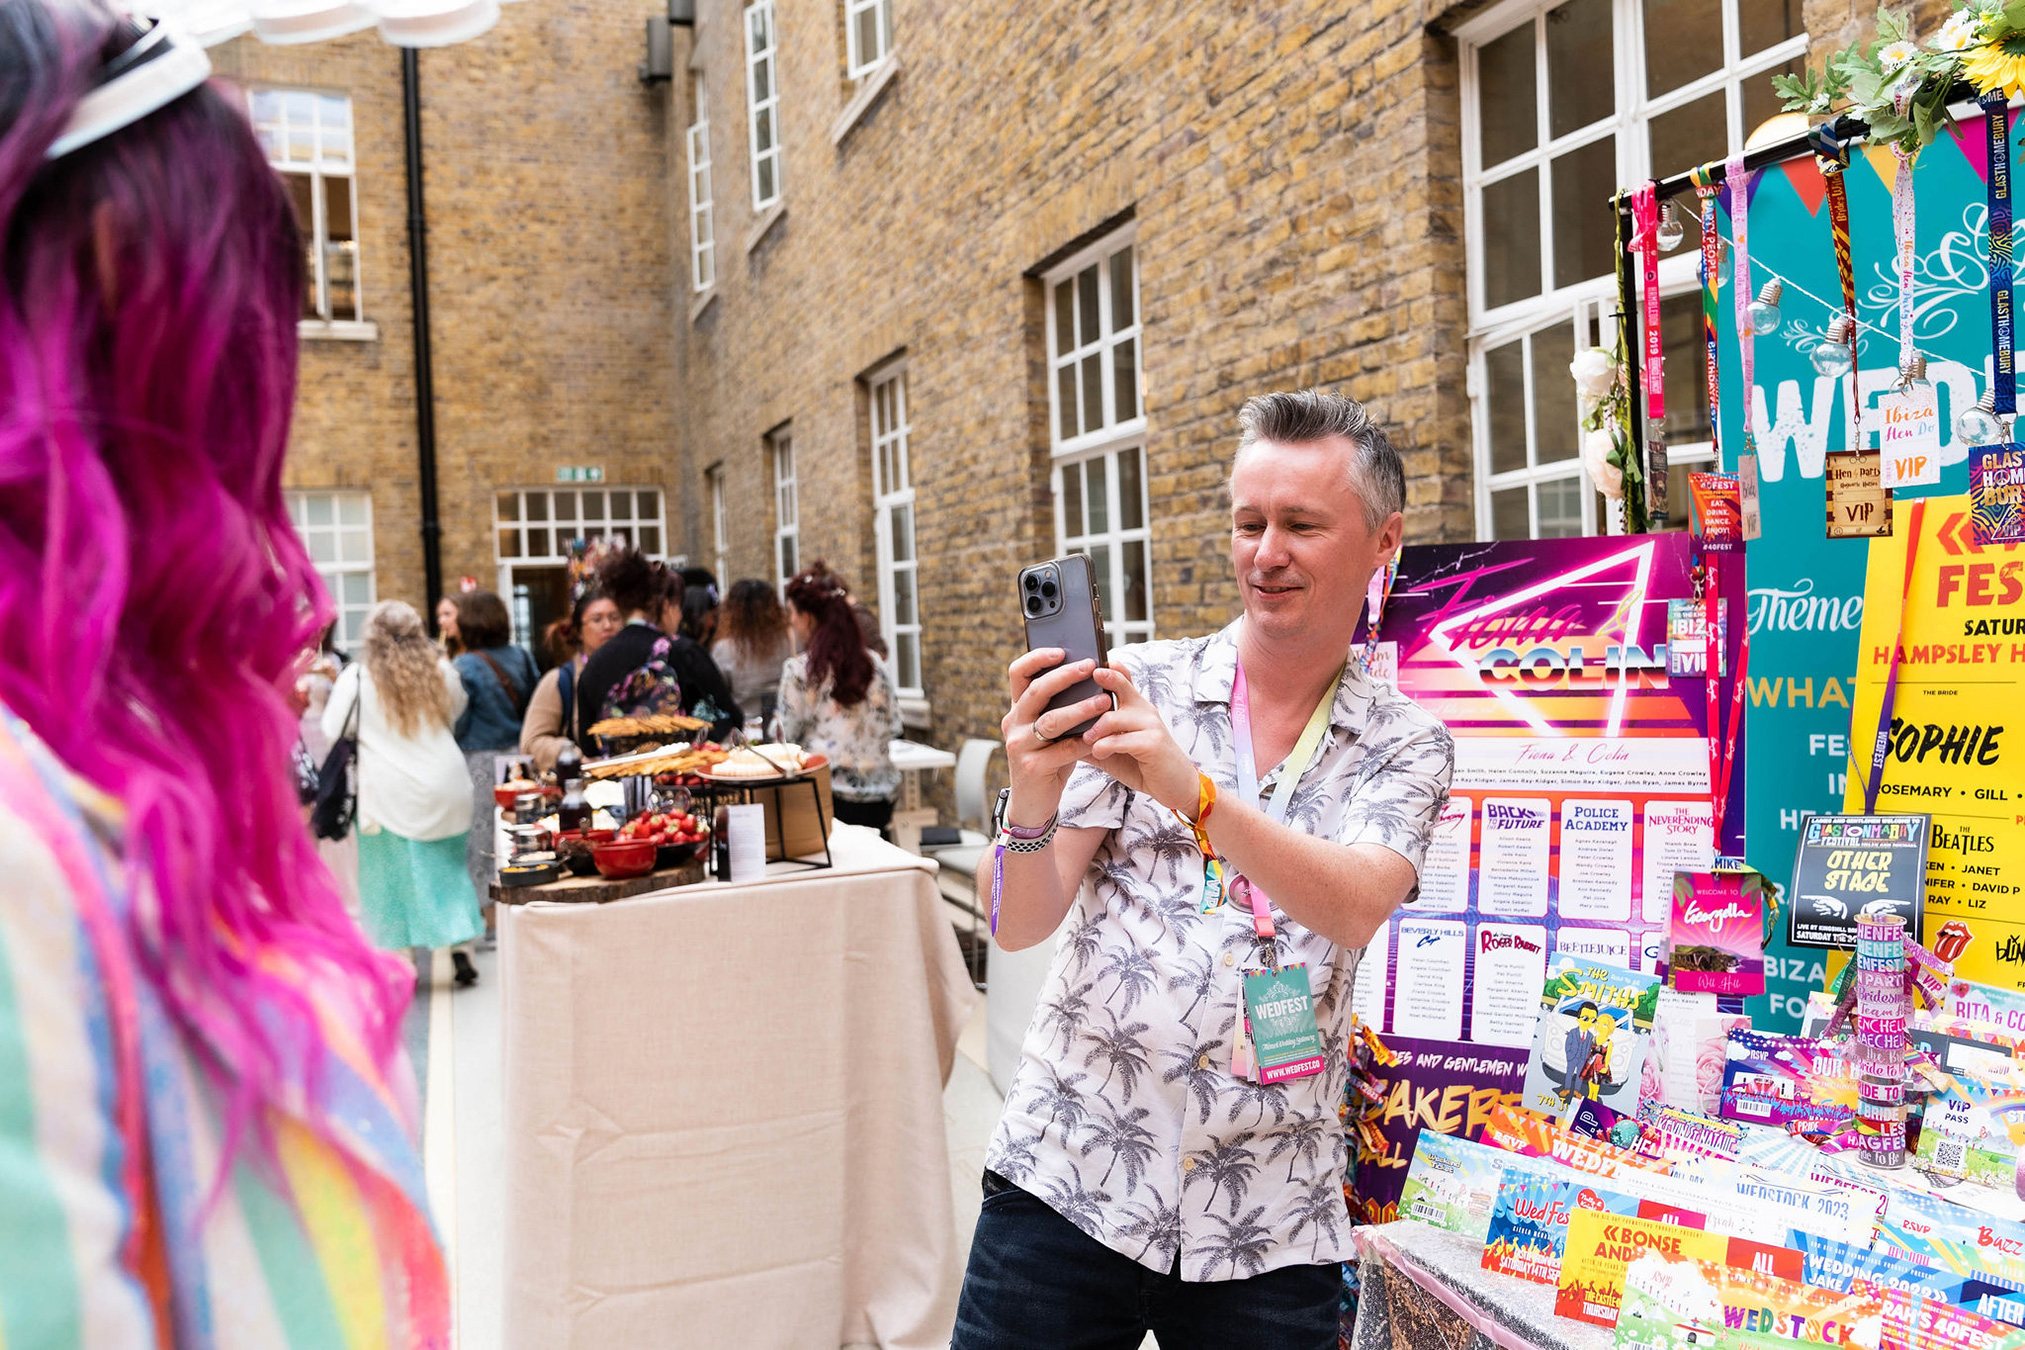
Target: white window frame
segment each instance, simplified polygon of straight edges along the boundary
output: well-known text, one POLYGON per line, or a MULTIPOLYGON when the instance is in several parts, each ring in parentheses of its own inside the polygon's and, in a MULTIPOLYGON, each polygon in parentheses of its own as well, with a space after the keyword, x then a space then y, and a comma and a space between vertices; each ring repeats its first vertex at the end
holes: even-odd
POLYGON ((1154 634, 1150 521, 1143 366, 1143 309, 1140 296, 1136 223, 1129 223, 1051 267, 1043 276, 1049 398, 1049 431, 1053 461, 1051 481, 1058 552, 1090 553, 1097 547, 1107 547, 1109 564, 1096 579, 1103 605, 1108 645, 1151 640, 1154 634), (1084 432, 1079 414, 1077 435, 1062 437, 1060 371, 1075 370, 1073 382, 1080 404, 1084 386, 1078 367, 1086 357, 1096 354, 1101 374, 1101 396, 1106 414, 1116 415, 1114 348, 1128 340, 1133 343, 1136 414, 1084 432), (1074 279, 1094 263, 1098 265, 1099 328, 1093 340, 1062 350, 1065 335, 1058 333, 1056 285, 1074 279), (1094 534, 1070 533, 1064 496, 1064 472, 1085 472, 1084 463, 1102 459, 1109 512, 1106 530, 1094 534), (1147 599, 1146 619, 1127 622, 1121 612, 1125 586, 1125 544, 1142 543, 1146 565, 1141 580, 1147 599), (1140 467, 1140 527, 1119 528, 1119 454, 1137 453, 1140 467), (1114 329, 1111 266, 1117 254, 1129 245, 1131 249, 1133 322, 1114 329))
POLYGON ((493 535, 496 562, 502 570, 517 566, 566 566, 570 561, 569 544, 574 539, 621 541, 654 558, 664 557, 668 538, 665 521, 668 494, 659 485, 502 488, 493 493, 493 535), (640 514, 637 505, 641 492, 655 493, 653 514, 640 514), (626 510, 622 515, 612 512, 613 495, 626 494, 626 510), (536 533, 543 533, 543 551, 531 548, 536 533), (596 498, 597 516, 590 516, 591 498, 596 498), (508 532, 513 533, 513 551, 508 552, 508 532), (644 529, 653 529, 651 539, 642 535, 644 529), (511 515, 504 509, 509 501, 514 505, 511 515))
POLYGON ((754 212, 763 212, 780 202, 784 196, 782 140, 779 113, 779 70, 774 0, 751 0, 743 12, 749 135, 754 212), (764 194, 761 187, 762 164, 771 167, 772 193, 764 194), (758 75, 764 68, 767 94, 763 99, 758 95, 758 75), (771 138, 765 146, 760 143, 762 118, 771 138))
POLYGON ((707 291, 714 285, 714 199, 706 77, 701 70, 693 73, 694 118, 687 130, 688 176, 690 212, 690 232, 693 290, 699 293, 707 291))
POLYGON ((799 511, 797 474, 792 425, 771 432, 767 438, 775 507, 774 560, 778 587, 784 595, 786 584, 802 567, 799 543, 799 511))
POLYGON ((889 653, 888 665, 899 697, 924 698, 918 519, 914 512, 915 494, 911 477, 906 369, 903 363, 881 369, 868 383, 880 622, 889 653), (895 559, 892 517, 903 510, 907 514, 910 555, 906 560, 895 559), (897 600, 899 576, 908 576, 912 598, 912 621, 900 622, 897 600), (902 637, 911 637, 915 669, 907 671, 901 663, 902 637))
POLYGON ((728 584, 730 530, 724 475, 724 467, 721 463, 706 469, 706 476, 712 520, 714 571, 721 584, 728 584))
POLYGON ((891 0, 844 0, 847 47, 847 78, 855 81, 875 72, 886 60, 892 49, 891 16, 891 0), (869 53, 862 50, 859 35, 860 16, 868 12, 873 15, 877 49, 869 53))
MULTIPOLYGON (((1043 277, 1046 340, 1048 349, 1049 435, 1054 455, 1071 455, 1144 437, 1146 428, 1143 368, 1143 316, 1137 272, 1136 223, 1131 223, 1051 268, 1043 277), (1067 367, 1074 372, 1088 356, 1097 355, 1101 377, 1101 397, 1107 420, 1115 415, 1116 393, 1112 349, 1127 341, 1133 342, 1137 413, 1084 432, 1079 412, 1077 436, 1062 438, 1060 372, 1067 367), (1058 333, 1055 286, 1071 280, 1094 263, 1098 265, 1099 332, 1092 341, 1062 350, 1063 335, 1058 333), (1114 254, 1128 246, 1132 247, 1133 322, 1115 330, 1112 326, 1111 264, 1114 254)), ((1079 373, 1073 378, 1080 408, 1083 383, 1079 373)))
MULTIPOLYGON (((1650 175, 1649 123, 1655 118, 1719 91, 1724 92, 1729 154, 1741 151, 1752 128, 1743 126, 1743 86, 1807 55, 1809 40, 1805 32, 1741 60, 1738 6, 1752 0, 1723 0, 1724 62, 1719 69, 1660 95, 1647 97, 1642 0, 1612 0, 1612 37, 1615 98, 1611 115, 1552 139, 1545 25, 1547 14, 1567 0, 1506 0, 1456 28, 1460 56, 1468 307, 1468 386, 1472 412, 1478 536, 1488 540, 1493 534, 1491 500, 1494 490, 1581 477, 1584 532, 1598 528, 1593 490, 1578 456, 1546 465, 1533 464, 1537 450, 1530 364, 1527 385, 1528 467, 1492 476, 1486 352, 1560 321, 1577 325, 1578 341, 1585 321, 1596 322, 1601 343, 1608 347, 1616 294, 1614 275, 1606 274, 1557 287, 1554 275, 1553 160, 1605 136, 1613 137, 1617 182, 1639 183, 1650 175), (1535 147, 1487 169, 1481 164, 1479 54, 1482 47, 1529 23, 1535 27, 1535 147), (1530 170, 1538 176, 1541 293, 1492 308, 1485 306, 1484 188, 1530 170)), ((1663 297, 1696 288, 1696 250, 1683 248, 1659 264, 1663 297)), ((1708 441, 1668 444, 1670 463, 1693 464, 1713 459, 1708 441)), ((1538 492, 1529 492, 1529 519, 1537 530, 1538 492)), ((1641 327, 1635 320, 1632 341, 1639 342, 1641 327)))
POLYGON ((366 320, 358 225, 359 195, 356 167, 358 150, 356 112, 349 94, 295 87, 254 84, 246 90, 248 112, 263 143, 270 166, 281 174, 308 178, 313 218, 304 224, 309 232, 309 280, 314 300, 314 316, 304 315, 303 324, 335 328, 362 325, 366 320), (329 262, 332 250, 350 254, 353 289, 352 313, 344 316, 334 313, 330 291, 329 262), (351 232, 348 241, 331 243, 327 181, 340 178, 347 183, 351 232), (290 95, 309 97, 310 124, 304 129, 288 115, 290 95), (312 150, 307 160, 290 154, 291 130, 308 130, 312 150), (346 110, 344 128, 323 126, 327 100, 341 102, 346 110), (279 120, 259 118, 262 97, 275 97, 279 120), (340 139, 349 146, 342 154, 334 153, 340 139))
POLYGON ((377 598, 371 495, 369 491, 332 489, 287 490, 285 497, 289 518, 333 600, 337 627, 332 641, 338 646, 352 651, 362 638, 364 622, 377 598), (364 601, 346 601, 345 577, 363 575, 367 593, 364 601), (311 499, 330 501, 329 522, 309 522, 311 499), (327 560, 318 561, 319 542, 326 543, 327 560), (356 508, 354 520, 345 520, 346 507, 356 508), (347 541, 356 546, 347 550, 347 541))

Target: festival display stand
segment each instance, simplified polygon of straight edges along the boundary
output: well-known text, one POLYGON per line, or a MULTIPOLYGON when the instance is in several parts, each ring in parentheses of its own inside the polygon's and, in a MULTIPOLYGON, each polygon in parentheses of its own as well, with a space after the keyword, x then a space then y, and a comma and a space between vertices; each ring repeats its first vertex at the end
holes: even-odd
POLYGON ((1805 135, 1617 195, 1620 300, 1614 350, 1579 353, 1573 365, 1591 480, 1623 504, 1610 538, 1409 548, 1373 587, 1363 662, 1448 724, 1457 745, 1452 797, 1430 841, 1417 894, 1366 951, 1344 1117, 1354 1145, 1360 1293, 1348 1345, 1774 1349, 1795 1342, 1897 1350, 2025 1350, 2025 724, 2025 451, 2009 425, 2016 410, 2009 175, 2018 135, 2005 93, 2025 85, 2025 7, 1971 0, 1922 45, 1888 12, 1874 42, 1774 86, 1815 125, 1805 135), (1669 501, 1658 263, 1692 213, 1701 228, 1702 372, 1714 462, 1669 501))

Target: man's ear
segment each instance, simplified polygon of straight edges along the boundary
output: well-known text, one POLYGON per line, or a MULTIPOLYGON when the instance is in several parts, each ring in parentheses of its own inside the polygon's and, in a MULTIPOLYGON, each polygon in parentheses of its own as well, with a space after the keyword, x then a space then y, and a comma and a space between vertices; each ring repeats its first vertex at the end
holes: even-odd
POLYGON ((1395 511, 1389 515, 1374 537, 1374 546, 1377 564, 1382 567, 1401 547, 1403 540, 1403 513, 1395 511))

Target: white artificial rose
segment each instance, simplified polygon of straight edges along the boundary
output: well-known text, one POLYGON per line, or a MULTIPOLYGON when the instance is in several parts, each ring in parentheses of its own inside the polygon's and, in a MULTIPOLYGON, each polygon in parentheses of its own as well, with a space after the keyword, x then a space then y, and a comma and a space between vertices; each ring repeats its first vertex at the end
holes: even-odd
POLYGON ((1609 393, 1616 379, 1617 369, 1608 352, 1599 347, 1591 347, 1578 352, 1570 364, 1569 371, 1576 385, 1580 415, 1585 418, 1609 393))
POLYGON ((1971 10, 1959 10, 1948 19, 1932 44, 1938 50, 1949 52, 1964 51, 1978 40, 1979 17, 1971 10))
POLYGON ((1614 447, 1613 437, 1609 429, 1605 427, 1584 432, 1581 446, 1581 457, 1586 471, 1593 485, 1608 499, 1621 500, 1623 496, 1623 477, 1621 468, 1608 462, 1614 447))

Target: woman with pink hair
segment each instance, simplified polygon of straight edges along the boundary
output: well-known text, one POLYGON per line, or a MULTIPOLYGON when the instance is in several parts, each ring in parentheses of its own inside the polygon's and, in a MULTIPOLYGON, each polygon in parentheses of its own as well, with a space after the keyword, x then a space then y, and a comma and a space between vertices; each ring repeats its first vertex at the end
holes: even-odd
POLYGON ((287 194, 260 152, 240 101, 208 86, 204 52, 169 33, 89 5, 0 0, 0 603, 0 1100, 0 1338, 20 1346, 447 1346, 446 1268, 430 1229, 416 1149, 413 1081, 398 1048, 411 971, 371 950, 349 917, 300 817, 285 767, 295 733, 288 692, 333 608, 289 523, 279 486, 294 389, 304 253, 287 194))

